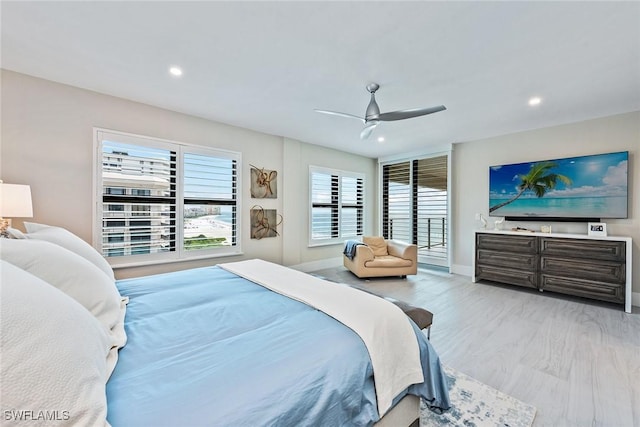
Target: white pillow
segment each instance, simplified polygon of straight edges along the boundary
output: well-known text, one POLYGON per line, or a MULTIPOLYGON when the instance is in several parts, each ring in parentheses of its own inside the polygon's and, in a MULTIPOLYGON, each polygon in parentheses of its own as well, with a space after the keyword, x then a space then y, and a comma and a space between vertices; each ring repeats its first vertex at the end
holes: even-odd
POLYGON ((23 239, 27 238, 26 235, 19 230, 11 227, 7 227, 6 231, 10 238, 17 239, 23 239))
MULTIPOLYGON (((123 322, 124 316, 124 304, 113 280, 109 279, 100 269, 82 257, 60 246, 46 241, 27 239, 0 239, 0 258, 30 273, 57 288, 74 299, 94 315, 112 336, 112 344, 115 349, 113 357, 117 357, 117 348, 124 346, 126 339, 123 322)), ((111 365, 116 365, 114 359, 111 365)))
POLYGON ((94 248, 82 239, 64 228, 29 222, 23 222, 27 232, 27 238, 34 239, 43 240, 51 242, 61 246, 77 254, 88 260, 105 272, 110 279, 115 280, 113 270, 105 258, 94 248))
MULTIPOLYGON (((20 413, 28 412, 32 420, 41 414, 63 420, 54 422, 60 425, 106 426, 107 409, 105 389, 107 378, 107 358, 111 345, 111 340, 103 326, 84 308, 71 298, 38 278, 0 259, 0 310, 2 314, 0 337, 0 347, 2 351, 2 362, 0 366, 0 383, 2 387, 2 425, 25 426, 25 421, 18 418, 20 413)), ((42 424, 31 421, 29 425, 42 424)))

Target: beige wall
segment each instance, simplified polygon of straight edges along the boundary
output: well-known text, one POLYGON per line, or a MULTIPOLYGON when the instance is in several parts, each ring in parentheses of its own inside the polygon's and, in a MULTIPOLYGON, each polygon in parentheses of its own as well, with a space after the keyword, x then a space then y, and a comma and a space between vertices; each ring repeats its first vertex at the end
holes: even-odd
MULTIPOLYGON (((367 199, 375 201, 375 160, 223 124, 4 70, 2 74, 0 176, 5 182, 31 185, 34 209, 34 221, 65 227, 88 241, 92 242, 93 158, 93 128, 98 127, 193 144, 216 147, 242 153, 242 242, 243 256, 123 269, 117 271, 117 277, 128 277, 250 258, 260 258, 289 265, 318 262, 327 258, 341 257, 342 245, 314 248, 307 247, 308 225, 308 165, 312 164, 366 173, 367 199), (284 218, 279 237, 253 240, 248 237, 249 209, 256 204, 278 211, 284 218), (277 185, 279 192, 277 199, 250 199, 249 188, 250 164, 278 171, 277 185)), ((367 227, 372 227, 375 208, 372 204, 365 219, 367 227)), ((15 220, 14 224, 21 229, 23 221, 15 220)))
POLYGON ((284 240, 287 247, 300 249, 288 251, 287 258, 283 260, 286 265, 295 265, 311 263, 318 260, 339 257, 338 263, 342 264, 342 251, 336 254, 335 245, 307 248, 308 242, 308 234, 300 231, 309 229, 310 218, 308 204, 300 203, 300 200, 309 201, 309 166, 324 166, 339 170, 364 173, 366 177, 365 186, 365 199, 368 203, 364 218, 365 230, 364 235, 372 234, 376 228, 377 220, 374 213, 378 211, 375 206, 377 189, 375 176, 377 162, 373 159, 363 161, 361 156, 351 154, 300 142, 285 138, 284 145, 284 156, 289 166, 288 170, 299 179, 285 180, 283 191, 285 210, 289 213, 291 220, 287 221, 285 225, 286 236, 284 240))
MULTIPOLYGON (((453 239, 453 272, 470 275, 473 249, 472 232, 477 226, 474 218, 476 211, 488 218, 488 167, 498 164, 523 162, 619 151, 629 151, 629 219, 606 220, 608 235, 633 237, 633 291, 640 294, 640 198, 637 193, 640 183, 640 111, 608 117, 464 143, 454 144, 453 157, 453 181, 452 185, 454 234, 453 239)), ((554 232, 572 232, 586 234, 586 223, 551 223, 554 232)), ((519 226, 539 229, 540 225, 550 223, 523 222, 519 223, 504 223, 508 227, 519 226)), ((489 218, 489 226, 493 225, 494 218, 489 218)))

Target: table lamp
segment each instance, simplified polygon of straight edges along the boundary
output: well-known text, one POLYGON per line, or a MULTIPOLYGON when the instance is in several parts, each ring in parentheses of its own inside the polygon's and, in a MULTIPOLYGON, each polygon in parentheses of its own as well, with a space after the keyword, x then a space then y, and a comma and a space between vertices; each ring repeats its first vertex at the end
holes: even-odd
POLYGON ((0 237, 8 237, 7 233, 7 229, 11 224, 11 220, 5 218, 21 218, 32 217, 33 213, 30 186, 29 185, 7 184, 0 181, 0 237))

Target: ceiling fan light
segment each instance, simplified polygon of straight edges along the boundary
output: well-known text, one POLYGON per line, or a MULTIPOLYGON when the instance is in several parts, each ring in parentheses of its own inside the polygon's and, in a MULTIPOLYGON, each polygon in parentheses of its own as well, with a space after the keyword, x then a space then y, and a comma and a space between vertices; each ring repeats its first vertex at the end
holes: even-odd
POLYGON ((542 103, 540 102, 542 101, 540 97, 533 97, 529 99, 528 104, 531 106, 536 106, 542 103))
POLYGON ((360 137, 363 141, 364 140, 368 138, 379 123, 378 121, 369 121, 365 126, 361 132, 360 137))

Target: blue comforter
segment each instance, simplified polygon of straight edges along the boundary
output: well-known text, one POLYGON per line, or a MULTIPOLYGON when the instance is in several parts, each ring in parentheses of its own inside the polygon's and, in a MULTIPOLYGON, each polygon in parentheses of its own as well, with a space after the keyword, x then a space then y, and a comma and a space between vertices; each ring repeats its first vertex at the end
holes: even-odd
MULTIPOLYGON (((128 343, 120 352, 118 364, 107 385, 108 419, 112 426, 298 426, 311 425, 344 426, 367 426, 378 420, 371 365, 366 348, 358 335, 332 318, 304 304, 280 295, 217 267, 207 267, 179 272, 118 281, 119 293, 130 298, 125 321, 128 343)), ((447 408, 449 404, 446 383, 437 356, 416 325, 426 379, 424 384, 411 386, 407 392, 419 395, 436 407, 447 408)))

